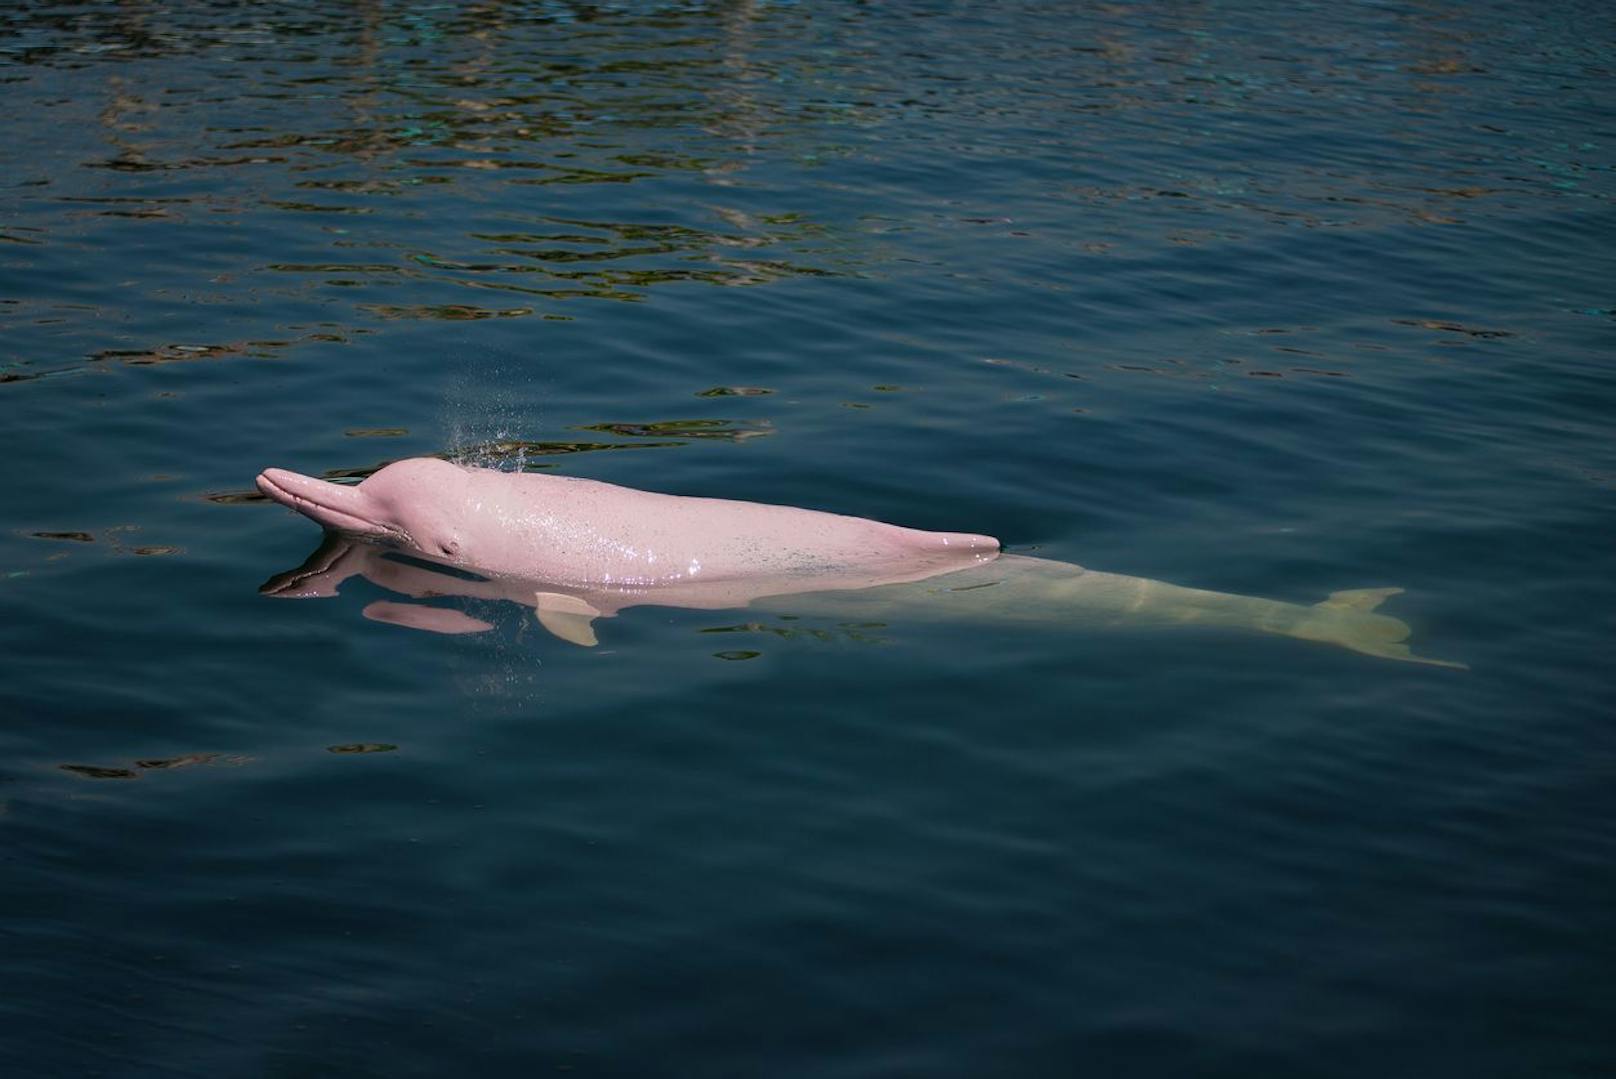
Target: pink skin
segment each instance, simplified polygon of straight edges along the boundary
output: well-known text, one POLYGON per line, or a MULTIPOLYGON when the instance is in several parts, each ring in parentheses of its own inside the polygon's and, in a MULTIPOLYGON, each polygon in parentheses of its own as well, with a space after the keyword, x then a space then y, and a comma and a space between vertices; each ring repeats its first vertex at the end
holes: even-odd
MULTIPOLYGON (((1369 655, 1449 667, 1461 665, 1414 655, 1406 644, 1408 625, 1375 609, 1399 588, 1349 589, 1310 605, 1189 588, 1042 559, 1000 555, 998 541, 983 535, 926 532, 830 513, 747 502, 655 494, 588 480, 465 468, 429 458, 391 464, 353 488, 271 468, 258 477, 259 490, 334 532, 299 569, 273 577, 260 591, 289 599, 332 596, 343 581, 355 575, 415 600, 455 597, 522 603, 553 635, 581 646, 597 643, 592 621, 638 604, 711 609, 743 608, 764 600, 788 603, 793 613, 942 615, 993 623, 1086 621, 1239 627, 1334 644, 1369 655), (468 570, 469 574, 401 561, 386 548, 468 570)), ((477 633, 493 626, 451 607, 385 600, 365 607, 366 618, 439 633, 477 633)))
POLYGON ((261 492, 333 531, 379 542, 438 561, 496 576, 546 581, 604 611, 645 603, 712 608, 743 606, 756 597, 914 581, 993 560, 1000 549, 996 539, 976 534, 926 532, 854 517, 776 505, 652 493, 591 480, 463 467, 427 457, 392 463, 356 486, 342 486, 279 469, 266 469, 256 480, 261 492))

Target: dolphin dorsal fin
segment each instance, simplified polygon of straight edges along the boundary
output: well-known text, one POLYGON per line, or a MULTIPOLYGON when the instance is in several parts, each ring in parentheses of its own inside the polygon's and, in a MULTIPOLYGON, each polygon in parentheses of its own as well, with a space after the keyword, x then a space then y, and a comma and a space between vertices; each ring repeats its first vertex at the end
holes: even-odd
POLYGON ((598 643, 591 621, 602 613, 581 598, 560 593, 536 592, 534 598, 536 616, 540 624, 555 636, 570 643, 585 646, 593 646, 598 643))
POLYGON ((1396 587, 1344 590, 1332 593, 1315 607, 1347 611, 1369 612, 1374 610, 1389 597, 1401 593, 1404 589, 1396 587))

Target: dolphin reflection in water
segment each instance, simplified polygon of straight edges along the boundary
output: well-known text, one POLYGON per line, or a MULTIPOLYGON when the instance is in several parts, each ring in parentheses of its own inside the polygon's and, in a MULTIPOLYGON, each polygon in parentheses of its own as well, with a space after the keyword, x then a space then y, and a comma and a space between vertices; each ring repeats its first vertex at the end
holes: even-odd
MULTIPOLYGON (((1336 645, 1371 656, 1449 667, 1464 665, 1412 654, 1407 623, 1376 610, 1397 588, 1342 590, 1313 606, 1177 586, 1166 582, 1089 570, 1071 563, 1004 553, 990 536, 919 531, 863 519, 789 507, 651 493, 589 480, 468 468, 429 458, 392 463, 355 487, 335 484, 275 468, 259 475, 259 490, 326 527, 328 535, 300 568, 272 577, 260 591, 282 598, 332 597, 341 582, 356 575, 413 601, 452 597, 510 601, 532 610, 541 625, 562 640, 589 647, 597 643, 594 621, 640 604, 716 610, 746 608, 845 618, 953 620, 979 624, 1200 625, 1252 630, 1336 645)), ((480 632, 493 627, 452 606, 387 600, 365 607, 368 618, 440 633, 480 632)))

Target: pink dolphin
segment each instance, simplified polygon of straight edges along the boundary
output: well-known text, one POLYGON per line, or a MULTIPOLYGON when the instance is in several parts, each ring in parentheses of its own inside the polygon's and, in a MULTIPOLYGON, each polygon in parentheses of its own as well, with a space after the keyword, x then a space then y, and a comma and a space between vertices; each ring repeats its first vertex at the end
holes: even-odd
MULTIPOLYGON (((850 590, 921 580, 994 560, 999 554, 998 540, 978 534, 930 532, 826 512, 751 502, 658 494, 585 479, 494 471, 422 457, 390 464, 356 486, 344 486, 279 469, 266 469, 256 480, 261 492, 335 532, 382 543, 408 553, 487 574, 505 599, 524 593, 551 632, 582 644, 595 642, 588 620, 640 603, 712 609, 743 607, 762 597, 811 591, 850 590)), ((403 612, 390 608, 372 614, 404 622, 403 612)), ((388 572, 371 557, 364 564, 388 572)))
MULTIPOLYGON (((1070 563, 1000 553, 998 540, 978 534, 926 532, 853 517, 783 506, 652 493, 590 480, 467 468, 431 458, 390 464, 357 486, 340 485, 273 468, 257 477, 259 490, 336 533, 298 569, 272 578, 261 591, 286 598, 330 597, 343 580, 357 575, 414 600, 450 596, 512 601, 531 608, 545 629, 574 644, 595 645, 594 620, 640 604, 715 610, 767 605, 805 614, 938 616, 990 623, 1074 621, 1243 628, 1331 644, 1386 658, 1445 666, 1459 665, 1412 654, 1407 624, 1376 610, 1396 588, 1346 590, 1310 605, 1189 588, 1149 579, 1092 571, 1070 563), (427 560, 419 565, 391 556, 386 548, 427 560)), ((480 632, 492 626, 452 608, 380 600, 365 608, 366 617, 441 633, 480 632)))

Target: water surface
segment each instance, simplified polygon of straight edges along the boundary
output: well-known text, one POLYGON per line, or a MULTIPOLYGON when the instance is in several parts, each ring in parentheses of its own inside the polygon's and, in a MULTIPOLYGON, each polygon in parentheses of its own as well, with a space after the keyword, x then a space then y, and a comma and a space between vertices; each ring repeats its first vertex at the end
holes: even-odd
POLYGON ((0 1057, 16 1075, 1149 1075, 1600 1075, 1611 1069, 1612 610, 1615 35, 1602 3, 685 4, 150 4, 18 4, 0 14, 0 492, 0 831, 5 841, 0 1057), (356 580, 332 600, 289 603, 257 594, 320 542, 316 529, 256 496, 251 477, 269 464, 348 480, 421 453, 997 535, 1015 551, 1191 586, 1312 604, 1338 589, 1394 585, 1417 650, 1469 664, 1469 672, 1405 665, 1255 632, 1066 624, 1021 627, 638 607, 601 624, 598 649, 558 642, 512 604, 460 604, 492 631, 445 638, 360 617, 386 591, 356 580))

